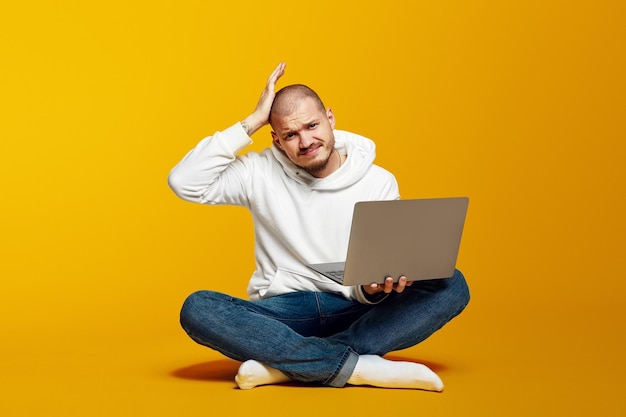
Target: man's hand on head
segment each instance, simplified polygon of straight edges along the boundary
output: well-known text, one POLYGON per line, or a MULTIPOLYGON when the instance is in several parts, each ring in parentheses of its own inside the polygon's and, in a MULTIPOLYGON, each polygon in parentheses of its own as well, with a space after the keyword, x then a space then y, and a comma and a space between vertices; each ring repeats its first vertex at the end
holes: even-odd
POLYGON ((279 63, 269 77, 259 100, 253 113, 243 120, 241 123, 247 134, 251 135, 269 122, 269 116, 271 108, 275 95, 275 87, 278 80, 284 73, 286 65, 285 63, 279 63))

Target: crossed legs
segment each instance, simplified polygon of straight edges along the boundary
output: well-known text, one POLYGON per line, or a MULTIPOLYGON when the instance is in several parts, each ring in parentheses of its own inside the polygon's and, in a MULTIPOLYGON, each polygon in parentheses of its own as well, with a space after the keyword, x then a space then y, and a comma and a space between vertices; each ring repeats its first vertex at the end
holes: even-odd
POLYGON ((320 383, 340 387, 346 384, 375 386, 391 388, 413 388, 437 391, 443 390, 443 384, 437 375, 425 366, 417 363, 388 361, 382 357, 385 353, 409 347, 421 342, 462 311, 469 300, 469 292, 462 274, 458 271, 450 279, 417 282, 400 294, 395 294, 376 306, 365 306, 330 294, 296 293, 257 302, 250 302, 207 291, 192 294, 185 303, 181 315, 181 323, 192 339, 243 363, 235 380, 241 389, 249 389, 259 385, 282 383, 291 380, 320 383))

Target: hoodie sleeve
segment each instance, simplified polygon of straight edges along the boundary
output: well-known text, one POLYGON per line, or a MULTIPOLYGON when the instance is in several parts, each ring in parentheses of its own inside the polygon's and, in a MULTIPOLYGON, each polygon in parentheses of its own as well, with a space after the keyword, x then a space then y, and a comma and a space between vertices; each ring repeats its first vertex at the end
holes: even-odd
POLYGON ((362 286, 356 286, 351 288, 353 288, 352 295, 353 299, 363 304, 377 304, 381 302, 386 299, 389 294, 383 293, 379 293, 372 295, 365 293, 362 286))
POLYGON ((210 204, 236 202, 238 196, 245 194, 244 181, 237 181, 237 171, 228 174, 224 172, 236 161, 236 153, 252 143, 250 138, 243 129, 239 122, 227 129, 204 139, 181 160, 170 172, 168 178, 169 185, 176 195, 184 200, 197 203, 210 204), (213 192, 217 182, 223 176, 229 177, 223 181, 229 184, 227 188, 220 189, 219 193, 213 192), (219 194, 223 201, 210 196, 219 194))

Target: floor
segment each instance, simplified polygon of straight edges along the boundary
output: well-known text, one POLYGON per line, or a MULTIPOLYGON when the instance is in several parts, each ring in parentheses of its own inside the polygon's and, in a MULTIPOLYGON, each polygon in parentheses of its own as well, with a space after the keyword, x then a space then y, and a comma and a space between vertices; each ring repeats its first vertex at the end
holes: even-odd
MULTIPOLYGON (((546 306, 546 319, 541 327, 536 327, 536 319, 526 320, 505 303, 489 302, 478 292, 464 313, 420 346, 390 355, 389 359, 417 361, 427 364, 441 376, 446 386, 443 393, 363 387, 327 388, 293 384, 260 387, 247 391, 238 390, 232 380, 239 364, 191 342, 176 325, 175 314, 151 324, 142 316, 142 323, 107 318, 96 313, 91 327, 85 317, 64 327, 50 319, 47 326, 29 328, 24 324, 10 328, 3 338, 0 413, 4 416, 196 416, 221 414, 270 416, 297 415, 303 416, 336 415, 341 410, 357 415, 389 415, 395 411, 430 416, 466 415, 487 416, 622 416, 626 410, 623 393, 626 383, 623 377, 626 363, 623 358, 624 332, 597 332, 588 339, 575 331, 575 326, 589 324, 612 309, 609 304, 588 314, 586 320, 578 314, 576 325, 564 323, 546 306)), ((158 308, 175 310, 176 302, 158 308)), ((533 305, 534 311, 541 311, 541 305, 533 305)))

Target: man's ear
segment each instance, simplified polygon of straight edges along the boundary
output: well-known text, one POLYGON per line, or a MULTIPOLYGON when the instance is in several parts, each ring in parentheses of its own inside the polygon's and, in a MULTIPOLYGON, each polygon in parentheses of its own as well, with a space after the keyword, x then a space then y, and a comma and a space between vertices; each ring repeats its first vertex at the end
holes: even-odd
POLYGON ((331 129, 335 129, 336 120, 335 119, 334 114, 331 108, 328 108, 326 112, 331 128, 331 129))
POLYGON ((272 138, 274 144, 278 149, 283 150, 282 146, 280 143, 278 136, 272 130, 271 134, 272 138))

